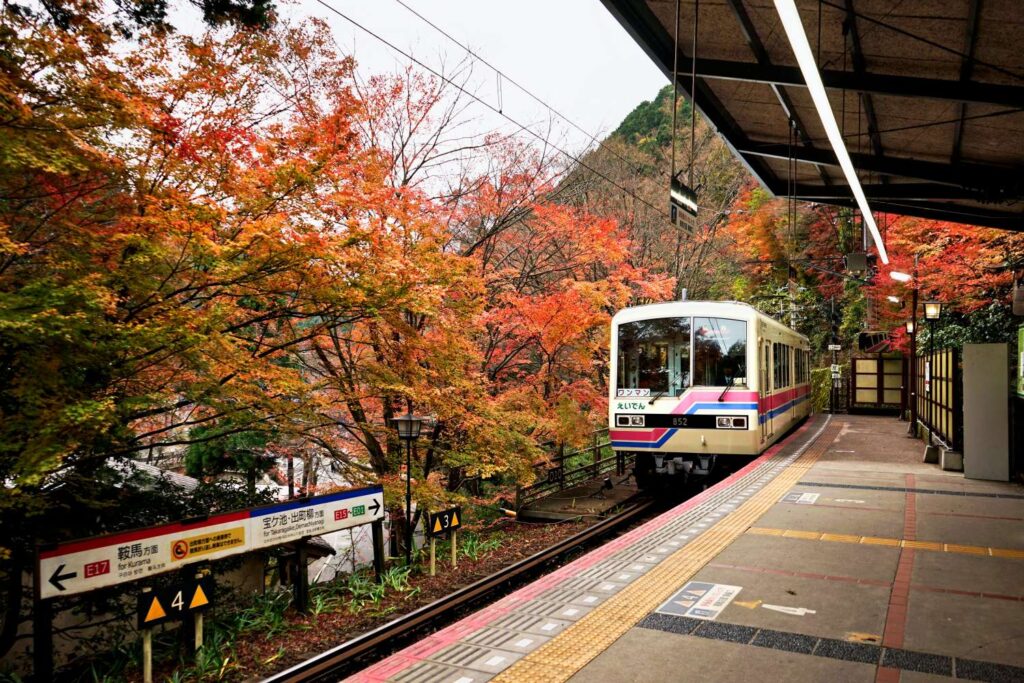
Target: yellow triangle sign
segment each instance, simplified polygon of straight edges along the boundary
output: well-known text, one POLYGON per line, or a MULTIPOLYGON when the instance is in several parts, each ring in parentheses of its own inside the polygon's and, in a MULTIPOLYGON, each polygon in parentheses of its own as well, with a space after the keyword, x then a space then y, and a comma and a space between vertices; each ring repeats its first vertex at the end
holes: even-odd
POLYGON ((203 590, 201 585, 197 585, 195 593, 189 605, 189 609, 194 609, 203 605, 207 605, 209 601, 203 590))
POLYGON ((145 623, 165 617, 166 613, 160 604, 159 599, 154 596, 153 601, 145 617, 144 622, 145 623))
POLYGON ((453 511, 451 526, 451 527, 455 527, 459 526, 459 519, 457 514, 458 513, 453 511))
POLYGON ((441 532, 442 528, 440 522, 440 518, 436 518, 435 523, 433 529, 433 533, 441 532))

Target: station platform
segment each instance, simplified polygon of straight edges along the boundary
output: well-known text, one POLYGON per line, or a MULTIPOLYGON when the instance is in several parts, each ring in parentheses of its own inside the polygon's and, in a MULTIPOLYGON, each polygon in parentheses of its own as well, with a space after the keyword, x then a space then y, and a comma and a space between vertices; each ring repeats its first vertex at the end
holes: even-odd
POLYGON ((906 424, 887 417, 815 416, 749 466, 697 496, 514 593, 351 677, 349 681, 423 683, 669 681, 829 680, 922 683, 953 678, 988 681, 1024 681, 1024 486, 972 480, 921 462, 922 442, 905 437, 906 424))

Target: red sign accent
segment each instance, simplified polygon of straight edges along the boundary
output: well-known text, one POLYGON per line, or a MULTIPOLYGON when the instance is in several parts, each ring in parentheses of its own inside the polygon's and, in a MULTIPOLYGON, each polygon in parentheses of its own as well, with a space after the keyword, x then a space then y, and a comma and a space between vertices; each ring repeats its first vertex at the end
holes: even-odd
POLYGON ((338 521, 347 519, 349 515, 349 509, 340 509, 334 511, 334 520, 338 521))
POLYGON ((108 559, 100 561, 89 563, 84 565, 84 577, 89 578, 110 573, 110 563, 108 559))
POLYGON ((189 552, 189 546, 187 541, 184 540, 180 540, 175 542, 172 548, 172 554, 174 558, 179 560, 185 558, 189 552))

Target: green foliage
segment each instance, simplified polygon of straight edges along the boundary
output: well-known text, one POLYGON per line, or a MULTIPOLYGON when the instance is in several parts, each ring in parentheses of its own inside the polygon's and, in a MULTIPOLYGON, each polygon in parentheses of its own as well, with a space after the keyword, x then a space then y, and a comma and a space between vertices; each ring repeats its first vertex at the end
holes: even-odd
POLYGON ((458 541, 460 553, 471 560, 476 561, 481 557, 499 548, 502 544, 500 538, 490 538, 485 540, 474 534, 468 533, 460 534, 458 541))
MULTIPOLYGON (((831 367, 811 369, 811 391, 812 411, 815 413, 823 413, 828 411, 830 400, 830 390, 832 382, 831 371, 831 367)), ((849 363, 841 364, 841 377, 848 378, 850 369, 849 363)))
POLYGON ((185 460, 186 472, 191 476, 199 478, 232 471, 245 473, 250 492, 255 492, 255 480, 258 473, 264 472, 273 467, 274 459, 265 449, 273 434, 263 431, 239 429, 232 420, 224 420, 218 425, 197 427, 190 430, 189 437, 192 442, 188 447, 185 460))
MULTIPOLYGON (((941 320, 934 324, 935 348, 959 347, 966 343, 1013 343, 1016 338, 1016 331, 1021 322, 1020 318, 1013 316, 1010 305, 1003 301, 994 301, 989 305, 979 309, 968 315, 944 312, 941 320)), ((918 339, 918 349, 919 353, 929 348, 929 323, 919 320, 920 332, 918 339)))
MULTIPOLYGON (((644 101, 631 111, 612 134, 613 137, 620 137, 628 143, 636 146, 646 153, 661 156, 665 147, 671 144, 671 133, 672 115, 671 110, 672 90, 671 86, 667 86, 660 91, 653 101, 644 101)), ((679 111, 677 118, 677 126, 682 122, 688 122, 690 114, 690 102, 680 97, 679 111)))

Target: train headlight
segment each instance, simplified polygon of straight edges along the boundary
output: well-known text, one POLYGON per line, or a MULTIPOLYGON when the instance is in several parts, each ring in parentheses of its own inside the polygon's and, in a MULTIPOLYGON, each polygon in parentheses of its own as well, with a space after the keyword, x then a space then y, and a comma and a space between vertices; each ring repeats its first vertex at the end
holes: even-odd
POLYGON ((616 426, 621 427, 645 427, 645 419, 644 415, 616 415, 616 426))
POLYGON ((744 416, 717 416, 716 421, 716 429, 736 429, 743 430, 747 428, 747 418, 744 416))

